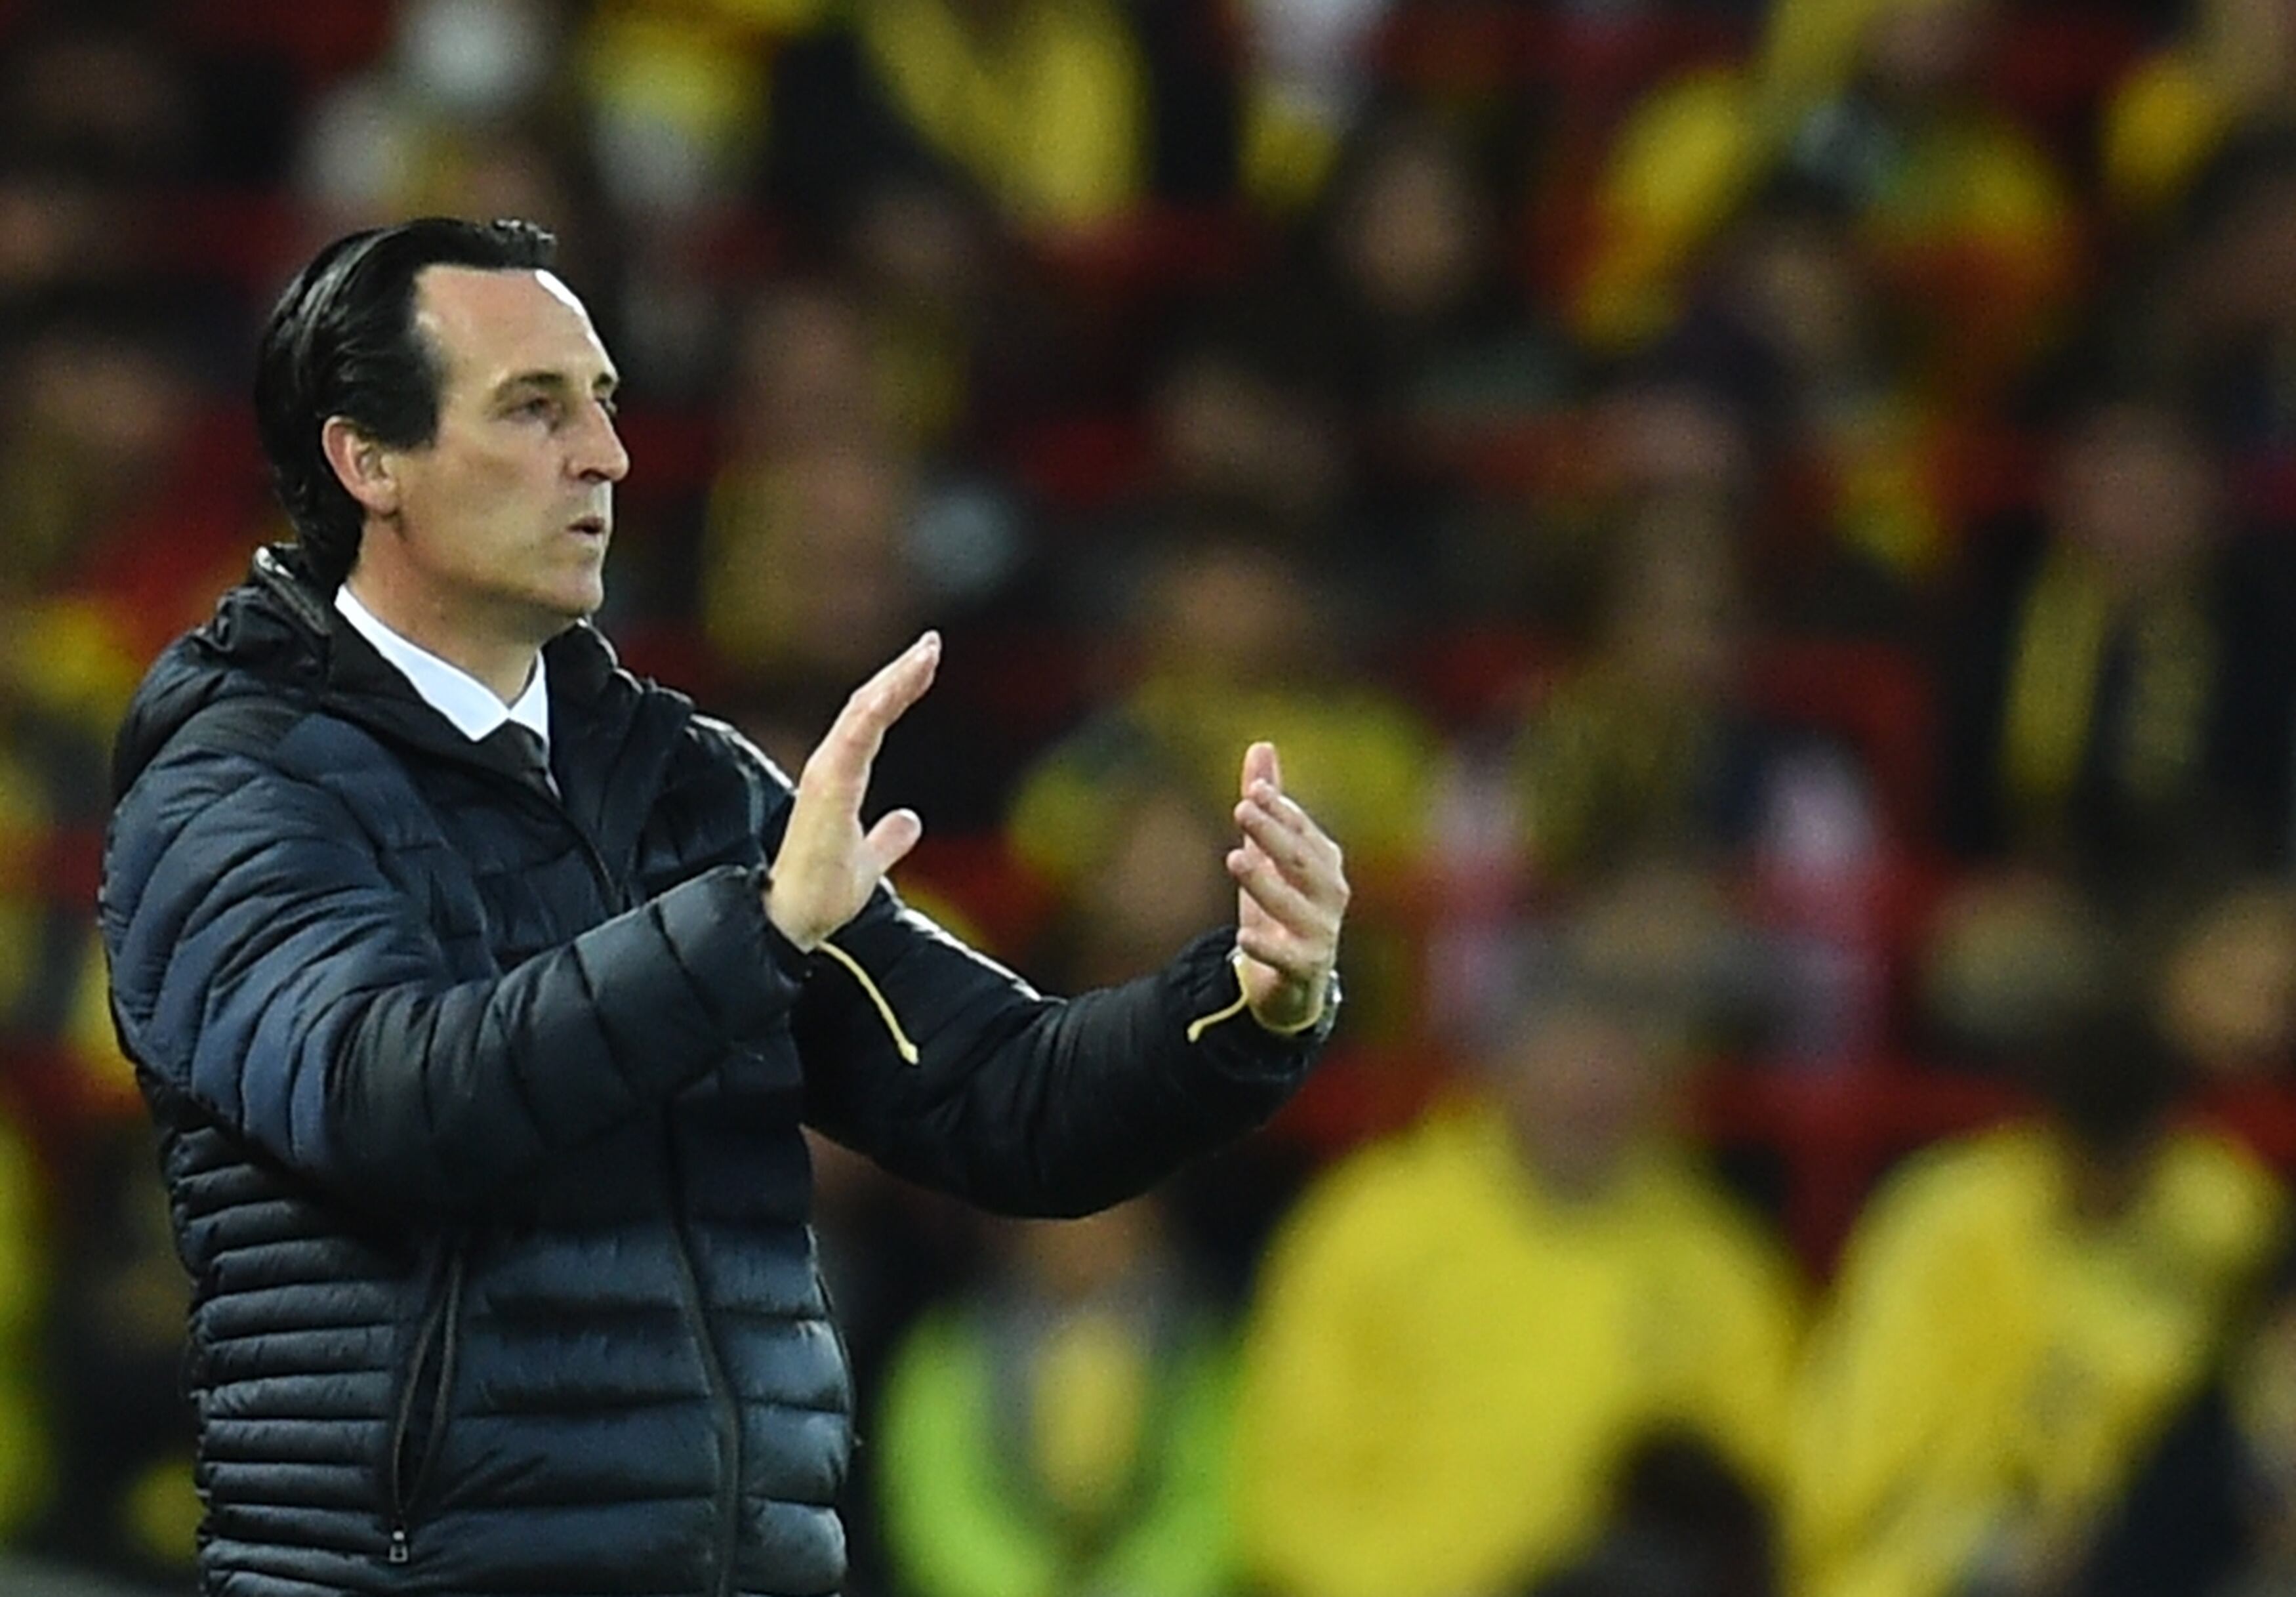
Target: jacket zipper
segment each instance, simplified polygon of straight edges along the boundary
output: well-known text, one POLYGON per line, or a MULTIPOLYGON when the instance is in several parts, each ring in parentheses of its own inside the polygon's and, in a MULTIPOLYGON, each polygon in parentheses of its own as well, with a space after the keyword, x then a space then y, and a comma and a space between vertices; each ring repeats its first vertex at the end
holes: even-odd
POLYGON ((459 1305, 464 1276, 464 1260, 459 1249, 448 1254, 445 1287, 421 1327, 406 1386, 401 1395, 390 1436, 389 1468, 391 1518, 386 1560, 392 1565, 406 1564, 411 1558, 411 1514, 416 1498, 439 1453, 449 1409, 455 1362, 459 1305), (432 1393, 430 1421, 421 1454, 409 1471, 406 1453, 414 1412, 434 1344, 439 1346, 438 1375, 432 1393))
POLYGON ((702 1356, 720 1443, 722 1476, 717 1494, 717 1568, 714 1589, 717 1597, 731 1597, 739 1536, 739 1490, 743 1471, 740 1417, 724 1358, 708 1316, 692 1252, 689 1230, 683 1202, 681 1173, 672 1126, 665 1120, 664 1135, 674 1213, 675 1251, 682 1284, 702 1356))
MULTIPOLYGON (((722 1478, 717 1494, 718 1545, 716 1597, 731 1597, 739 1533, 739 1490, 743 1469, 739 1413, 721 1350, 708 1319, 683 1206, 679 1167, 673 1125, 664 1118, 664 1145, 674 1214, 675 1251, 680 1280, 702 1356, 719 1436, 722 1478)), ((518 786, 550 807, 575 836, 596 884, 617 914, 634 909, 638 901, 611 871, 600 848, 559 795, 537 794, 521 782, 518 786)))
POLYGON ((618 914, 636 908, 636 901, 610 872, 602 852, 584 828, 569 814, 566 818, 568 825, 580 842, 586 859, 602 892, 618 914))

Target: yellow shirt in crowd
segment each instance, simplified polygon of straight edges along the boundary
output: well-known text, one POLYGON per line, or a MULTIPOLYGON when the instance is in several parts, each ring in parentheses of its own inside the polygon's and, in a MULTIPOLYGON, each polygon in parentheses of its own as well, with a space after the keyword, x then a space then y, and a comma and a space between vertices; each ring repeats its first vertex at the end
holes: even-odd
POLYGON ((2019 1540, 2072 1540, 2114 1494, 2176 1403, 2202 1377, 2228 1307, 2275 1242, 2281 1217, 2279 1191, 2264 1168, 2226 1141, 2194 1132, 2173 1135, 2125 1213, 2111 1222, 2082 1223, 2070 1203, 2070 1157, 2048 1132, 2021 1127, 1928 1150, 1874 1198, 1853 1238, 1830 1305, 1813 1333, 1799 1405, 1790 1527, 1800 1591, 1811 1597, 1942 1597, 1974 1566, 2019 1540))
POLYGON ((1539 1188, 1495 1113, 1446 1113, 1334 1168, 1306 1198, 1272 1247, 1247 1338, 1236 1461, 1239 1526, 1247 1557, 1275 1591, 1291 1597, 1438 1597, 1518 1585, 1577 1552, 1600 1529, 1612 1463, 1646 1428, 1681 1421, 1710 1438, 1760 1486, 1769 1486, 1781 1457, 1799 1303, 1790 1268, 1755 1228, 1683 1158, 1655 1149, 1637 1157, 1606 1195, 1565 1202, 1539 1188))

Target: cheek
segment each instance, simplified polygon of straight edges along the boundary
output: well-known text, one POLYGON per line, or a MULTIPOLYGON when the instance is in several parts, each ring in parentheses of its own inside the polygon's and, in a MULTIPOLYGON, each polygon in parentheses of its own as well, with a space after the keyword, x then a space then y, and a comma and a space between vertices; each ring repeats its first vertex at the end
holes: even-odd
POLYGON ((531 539, 553 497, 542 473, 527 461, 503 454, 469 454, 456 459, 437 475, 432 484, 432 508, 441 526, 451 526, 474 554, 480 549, 502 550, 531 539))
POLYGON ((514 453, 472 453, 464 457, 458 464, 458 488, 474 506, 497 510, 510 508, 522 502, 530 504, 547 489, 547 473, 534 460, 514 453))
POLYGON ((536 495, 521 490, 514 473, 505 473, 496 461, 461 458, 439 463, 407 485, 401 498, 406 535, 414 555, 426 566, 443 574, 481 580, 499 573, 504 561, 534 541, 536 495))

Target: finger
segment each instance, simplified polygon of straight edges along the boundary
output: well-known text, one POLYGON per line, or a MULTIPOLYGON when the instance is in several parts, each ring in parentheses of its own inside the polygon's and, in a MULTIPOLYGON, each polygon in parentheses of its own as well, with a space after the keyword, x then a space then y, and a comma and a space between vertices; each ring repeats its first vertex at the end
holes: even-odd
POLYGON ((1239 922, 1235 933, 1236 946, 1253 959, 1287 978, 1304 981, 1316 979, 1331 967, 1336 959, 1337 937, 1308 932, 1265 918, 1245 918, 1239 922))
POLYGON ((1305 983, 1316 980, 1331 967, 1328 952, 1319 955, 1297 938, 1275 926, 1238 926, 1234 944, 1250 958, 1275 972, 1285 980, 1305 983))
POLYGON ((1244 754, 1240 789, 1246 795, 1250 795, 1258 784, 1264 783, 1277 792, 1281 792, 1282 783, 1279 761, 1274 743, 1259 741, 1249 745, 1244 754))
POLYGON ((1245 828, 1244 847, 1267 860, 1270 872, 1335 920, 1342 914, 1350 896, 1339 845, 1320 833, 1300 834, 1289 831, 1265 817, 1249 818, 1245 828))
POLYGON ((1317 899, 1300 885, 1291 882, 1264 852, 1247 846, 1230 851, 1226 860, 1229 872, 1242 891, 1270 918, 1302 933, 1312 932, 1328 915, 1319 910, 1317 899))
POLYGON ((864 724, 873 724, 880 733, 916 701, 931 684, 940 658, 941 642, 938 631, 928 630, 910 646, 883 666, 851 696, 847 709, 864 724))
POLYGON ((1319 864, 1337 861, 1338 846, 1313 823, 1299 807, 1284 800, 1273 806, 1249 802, 1238 804, 1234 817, 1241 830, 1282 864, 1287 871, 1296 874, 1308 872, 1319 864))
POLYGON ((916 846, 923 833, 922 819, 913 810, 903 808, 888 812, 870 828, 864 841, 880 877, 890 871, 916 846))
POLYGON ((1265 812, 1286 830, 1311 839, 1318 852, 1327 851, 1336 857, 1337 845, 1298 801, 1261 783, 1251 789, 1234 811, 1239 827, 1245 823, 1248 810, 1254 807, 1265 812))
POLYGON ((879 751, 887 730, 931 685, 940 657, 940 640, 938 632, 930 630, 852 693, 808 761, 809 767, 818 761, 827 776, 845 781, 863 778, 879 751))
POLYGON ((1312 868, 1304 838, 1284 828, 1266 812, 1248 805, 1239 806, 1237 819, 1247 846, 1272 862, 1277 870, 1292 878, 1303 877, 1312 868))

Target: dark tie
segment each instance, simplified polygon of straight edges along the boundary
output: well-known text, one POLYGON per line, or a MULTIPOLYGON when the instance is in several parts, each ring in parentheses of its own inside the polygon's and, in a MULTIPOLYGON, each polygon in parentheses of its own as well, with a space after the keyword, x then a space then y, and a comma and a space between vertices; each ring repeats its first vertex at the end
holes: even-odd
POLYGON ((556 786, 543 738, 531 728, 514 720, 504 722, 489 737, 502 745, 522 776, 549 792, 556 793, 556 786))

